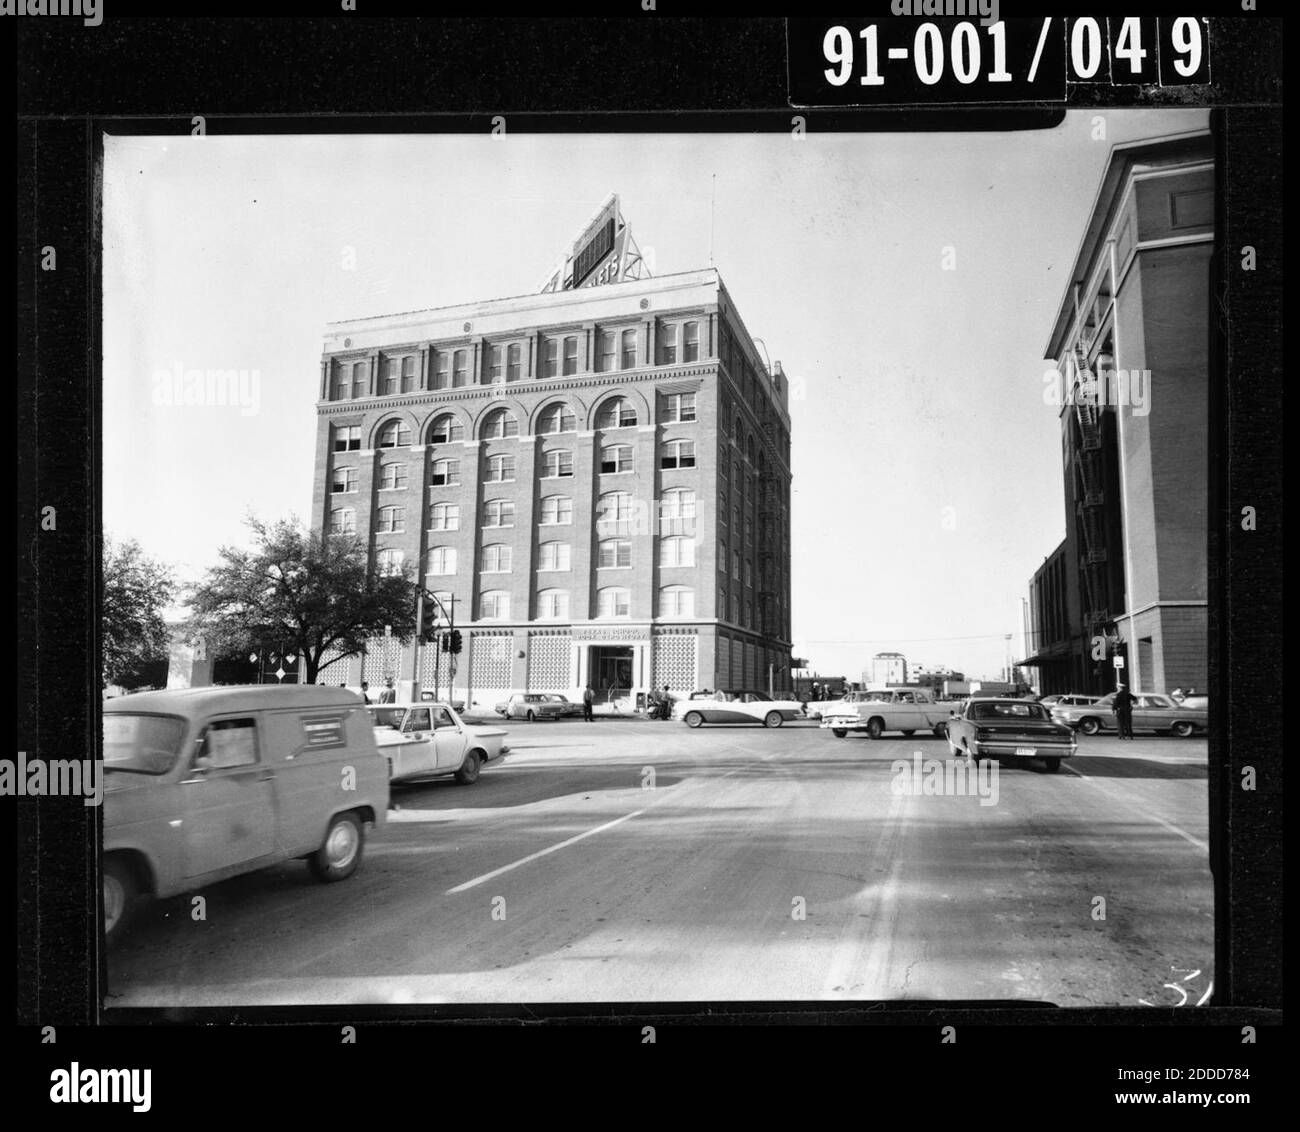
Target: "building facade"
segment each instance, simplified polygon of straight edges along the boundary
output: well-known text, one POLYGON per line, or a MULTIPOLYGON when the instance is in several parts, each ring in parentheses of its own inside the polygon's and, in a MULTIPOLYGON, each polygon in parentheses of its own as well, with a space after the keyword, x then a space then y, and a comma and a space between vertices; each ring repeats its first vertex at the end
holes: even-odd
MULTIPOLYGON (((368 537, 375 570, 407 570, 450 611, 464 643, 450 683, 456 697, 488 707, 510 690, 578 694, 589 682, 599 699, 623 699, 667 684, 675 693, 722 687, 790 689, 790 429, 787 382, 779 364, 765 367, 716 269, 582 286, 455 307, 330 324, 321 358, 313 528, 368 537)), ((381 638, 361 657, 346 661, 347 682, 419 679, 423 687, 448 689, 448 658, 425 645, 416 672, 413 646, 381 638)), ((327 679, 344 681, 341 661, 327 679)))
POLYGON ((1210 347, 1211 258, 1214 235, 1214 154, 1208 130, 1115 146, 1096 199, 1046 350, 1059 377, 1066 537, 1030 583, 1031 656, 1021 664, 1039 668, 1041 692, 1100 693, 1113 690, 1119 678, 1136 690, 1161 692, 1178 686, 1204 688, 1207 682, 1208 394, 1210 347))
POLYGON ((905 655, 895 652, 882 652, 875 655, 872 659, 870 670, 863 673, 864 682, 871 688, 880 688, 896 685, 908 684, 908 668, 905 655))

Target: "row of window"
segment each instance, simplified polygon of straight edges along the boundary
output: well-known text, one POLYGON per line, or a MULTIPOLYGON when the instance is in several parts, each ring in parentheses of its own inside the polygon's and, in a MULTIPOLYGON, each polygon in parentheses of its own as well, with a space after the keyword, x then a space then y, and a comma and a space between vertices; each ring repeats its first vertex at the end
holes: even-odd
MULTIPOLYGON (((601 330, 597 334, 593 369, 601 373, 635 368, 638 364, 640 332, 636 327, 620 330, 601 330)), ((700 324, 695 321, 661 326, 656 339, 657 363, 661 366, 700 360, 700 324)), ((481 384, 513 383, 524 379, 524 340, 486 345, 482 355, 481 384)), ((576 335, 557 335, 544 338, 539 366, 542 378, 576 375, 579 371, 579 341, 576 335)), ((471 348, 431 351, 432 389, 441 390, 469 386, 472 354, 471 348)), ((383 359, 378 392, 384 396, 417 391, 416 355, 383 359)), ((329 394, 332 400, 356 399, 368 395, 369 361, 338 365, 329 394)))
MULTIPOLYGON (((682 536, 669 536, 659 540, 658 565, 667 568, 695 566, 695 544, 693 539, 682 536)), ((597 569, 624 569, 632 566, 632 542, 624 539, 604 539, 597 544, 597 569)), ((571 568, 572 548, 570 543, 549 541, 538 544, 537 571, 542 572, 568 572, 571 568)), ((482 547, 479 573, 511 573, 513 566, 513 548, 506 544, 490 544, 482 547)), ((456 575, 458 557, 456 547, 436 546, 427 550, 425 573, 429 575, 456 575)), ((394 549, 384 550, 390 567, 394 561, 399 567, 404 560, 404 552, 394 549)))
MULTIPOLYGON (((615 396, 605 401, 596 414, 596 428, 602 430, 633 427, 640 421, 635 407, 627 398, 615 396)), ((689 423, 697 420, 696 393, 673 393, 659 397, 659 423, 689 423)), ((577 432, 577 417, 568 403, 559 402, 546 407, 538 417, 536 436, 577 432)), ((518 437, 520 433, 518 418, 507 408, 497 408, 486 415, 479 433, 481 439, 518 437)), ((430 423, 427 442, 434 444, 464 441, 465 427, 451 414, 441 414, 430 423)), ((386 423, 378 432, 377 448, 409 447, 412 442, 412 430, 405 420, 395 420, 386 423)), ((333 429, 332 449, 335 453, 361 450, 361 426, 340 426, 333 429)))
MULTIPOLYGON (((663 470, 691 469, 696 466, 695 442, 686 440, 673 440, 661 445, 659 467, 663 470)), ((633 447, 625 445, 602 446, 598 471, 603 475, 632 473, 634 469, 633 447)), ((551 450, 543 454, 540 478, 572 478, 574 474, 574 454, 572 450, 551 450)), ((499 454, 487 457, 483 478, 486 483, 515 482, 517 463, 514 455, 499 454)), ((454 486, 460 483, 461 464, 458 459, 445 458, 434 461, 431 467, 431 484, 435 486, 454 486)), ((407 465, 387 462, 380 467, 379 490, 404 490, 408 487, 407 465)), ((349 467, 335 467, 332 477, 332 492, 338 494, 353 493, 359 490, 358 469, 349 467)))
MULTIPOLYGON (((689 587, 672 585, 660 588, 658 595, 658 616, 665 618, 687 618, 695 616, 694 590, 689 587)), ((597 606, 595 615, 596 619, 627 619, 631 617, 632 603, 631 590, 623 587, 603 587, 597 591, 597 606)), ((562 589, 543 589, 536 594, 536 620, 567 620, 570 616, 570 591, 562 589)), ((507 620, 511 618, 511 593, 503 590, 490 590, 480 593, 478 615, 479 620, 507 620)), ((437 593, 438 599, 449 602, 451 593, 437 593)))
MULTIPOLYGON (((629 492, 607 492, 598 497, 595 522, 631 522, 636 515, 636 502, 629 492)), ((660 520, 682 520, 696 518, 696 493, 689 489, 671 489, 663 493, 658 503, 660 520)), ((545 496, 540 501, 537 525, 566 525, 572 523, 573 500, 567 496, 545 496)), ((515 502, 508 500, 488 500, 483 505, 481 526, 491 528, 515 526, 515 502)), ((439 502, 429 505, 429 530, 457 530, 460 526, 461 508, 459 504, 439 502)), ((377 514, 377 529, 386 533, 400 533, 405 530, 406 508, 399 506, 380 507, 377 514)), ((351 508, 336 508, 331 511, 331 532, 337 534, 356 534, 356 511, 351 508)))

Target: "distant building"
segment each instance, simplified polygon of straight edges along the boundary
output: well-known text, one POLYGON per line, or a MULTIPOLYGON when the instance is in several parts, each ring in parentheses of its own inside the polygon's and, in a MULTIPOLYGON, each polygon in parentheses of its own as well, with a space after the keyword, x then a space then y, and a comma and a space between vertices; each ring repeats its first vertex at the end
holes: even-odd
POLYGON ((1214 237, 1214 150, 1209 130, 1117 145, 1110 156, 1045 352, 1056 363, 1063 395, 1059 414, 1064 472, 1065 538, 1030 581, 1027 667, 1038 668, 1040 692, 1103 693, 1116 686, 1115 653, 1124 655, 1125 682, 1137 690, 1157 691, 1207 684, 1208 405, 1210 358, 1211 257, 1214 237))
MULTIPOLYGON (((680 694, 707 687, 790 690, 790 424, 787 381, 779 362, 769 370, 716 269, 653 277, 644 269, 613 196, 591 220, 541 293, 331 324, 326 331, 320 371, 313 518, 315 530, 357 534, 369 540, 375 570, 409 570, 452 611, 464 644, 453 686, 471 701, 493 702, 511 689, 577 694, 589 682, 600 699, 626 697, 667 685, 680 694)), ((412 647, 378 637, 364 656, 327 670, 330 682, 411 678, 412 647)), ((418 677, 427 688, 446 676, 447 658, 425 647, 418 677)))
POLYGON ((870 687, 883 687, 893 685, 905 685, 908 681, 908 671, 906 658, 903 654, 895 652, 881 652, 873 657, 869 671, 863 673, 864 682, 870 687))

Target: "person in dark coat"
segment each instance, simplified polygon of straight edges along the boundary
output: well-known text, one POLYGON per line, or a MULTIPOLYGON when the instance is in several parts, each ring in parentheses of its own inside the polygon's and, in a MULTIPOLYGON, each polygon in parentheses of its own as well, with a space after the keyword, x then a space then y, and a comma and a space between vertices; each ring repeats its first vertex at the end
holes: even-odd
POLYGON ((594 720, 593 711, 594 692, 589 683, 584 689, 582 696, 584 721, 590 722, 594 720))
POLYGON ((1127 689, 1126 685, 1121 684, 1113 699, 1113 710, 1116 720, 1119 739, 1134 739, 1132 727, 1132 715, 1135 698, 1127 689))

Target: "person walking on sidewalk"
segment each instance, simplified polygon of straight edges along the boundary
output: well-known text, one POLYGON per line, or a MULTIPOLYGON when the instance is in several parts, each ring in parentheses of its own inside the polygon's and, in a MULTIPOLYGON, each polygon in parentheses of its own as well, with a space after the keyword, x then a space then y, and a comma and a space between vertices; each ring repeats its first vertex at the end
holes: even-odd
POLYGON ((594 720, 593 711, 594 692, 589 683, 584 688, 582 696, 583 708, 583 717, 584 721, 590 722, 594 720))

